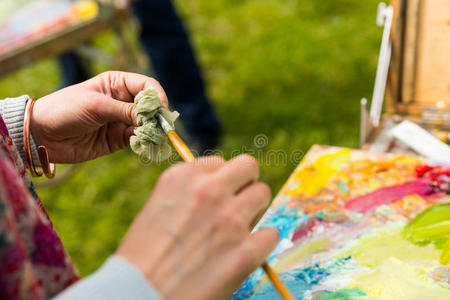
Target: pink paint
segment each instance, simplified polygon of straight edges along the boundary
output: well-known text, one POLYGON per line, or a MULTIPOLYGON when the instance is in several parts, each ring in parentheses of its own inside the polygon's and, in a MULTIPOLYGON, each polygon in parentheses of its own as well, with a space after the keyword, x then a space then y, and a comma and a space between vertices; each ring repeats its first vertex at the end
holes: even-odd
POLYGON ((291 240, 294 242, 299 239, 307 236, 312 230, 316 225, 320 223, 320 221, 315 218, 310 218, 296 230, 291 240))
POLYGON ((406 196, 416 194, 420 196, 426 196, 434 193, 433 189, 430 186, 430 177, 423 177, 416 180, 393 186, 381 188, 373 192, 360 196, 351 199, 345 204, 345 208, 351 210, 365 213, 366 212, 373 210, 380 205, 392 203, 401 199, 406 196))

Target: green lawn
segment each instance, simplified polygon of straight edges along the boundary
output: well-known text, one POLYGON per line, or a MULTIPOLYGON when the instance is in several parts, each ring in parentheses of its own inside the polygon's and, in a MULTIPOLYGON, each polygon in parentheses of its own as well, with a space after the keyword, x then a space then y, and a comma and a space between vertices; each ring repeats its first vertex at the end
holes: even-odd
MULTIPOLYGON (((375 24, 376 6, 379 0, 324 0, 320 1, 268 0, 239 1, 235 0, 184 0, 176 2, 191 32, 193 41, 207 80, 210 94, 224 123, 225 134, 221 150, 227 158, 238 152, 255 153, 262 163, 261 176, 276 192, 287 178, 298 160, 298 153, 305 153, 314 143, 358 147, 359 98, 371 95, 381 31, 375 24), (274 150, 287 152, 287 161, 267 159, 267 154, 274 150), (267 136, 268 145, 261 148, 255 146, 254 137, 258 135, 267 136), (288 157, 294 152, 296 157, 288 157)), ((165 163, 158 166, 142 164, 129 150, 83 164, 73 177, 58 188, 38 190, 65 245, 83 276, 92 272, 112 253, 135 215, 148 197, 159 175, 169 164, 165 163)), ((0 97, 15 96, 26 93, 38 97, 51 92, 58 85, 59 73, 56 63, 51 58, 22 70, 0 80, 0 97)), ((114 37, 107 33, 97 38, 97 42, 112 52, 116 50, 114 37)), ((105 66, 97 65, 95 71, 105 70, 105 66)))

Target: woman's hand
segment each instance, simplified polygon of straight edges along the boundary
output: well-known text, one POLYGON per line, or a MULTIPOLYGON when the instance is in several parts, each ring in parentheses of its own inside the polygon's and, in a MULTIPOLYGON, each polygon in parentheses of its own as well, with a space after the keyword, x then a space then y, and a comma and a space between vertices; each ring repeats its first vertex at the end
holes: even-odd
POLYGON ((95 158, 110 153, 128 146, 130 137, 136 124, 133 101, 135 96, 139 91, 152 87, 158 90, 163 104, 167 107, 167 98, 163 89, 157 81, 147 76, 131 73, 111 71, 103 73, 91 79, 76 85, 68 87, 46 96, 36 101, 32 114, 30 124, 32 135, 37 145, 42 145, 47 148, 50 161, 56 163, 75 163, 95 158))
POLYGON ((218 157, 206 157, 198 159, 191 163, 180 163, 167 170, 160 178, 149 200, 135 220, 121 244, 117 252, 137 267, 159 291, 165 299, 228 299, 251 272, 261 265, 276 245, 279 237, 275 229, 267 228, 250 235, 250 226, 256 217, 267 207, 271 199, 269 186, 256 181, 259 171, 256 159, 246 155, 241 155, 227 162, 218 157))

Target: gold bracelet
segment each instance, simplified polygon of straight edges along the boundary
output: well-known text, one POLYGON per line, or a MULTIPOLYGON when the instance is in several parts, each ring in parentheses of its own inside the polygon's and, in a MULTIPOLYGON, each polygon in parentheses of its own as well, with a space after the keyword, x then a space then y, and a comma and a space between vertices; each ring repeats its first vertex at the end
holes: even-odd
POLYGON ((48 154, 47 149, 43 146, 38 146, 37 150, 42 170, 38 170, 35 166, 33 161, 31 148, 30 137, 30 126, 32 110, 34 106, 35 99, 31 98, 26 104, 24 119, 24 137, 23 135, 24 142, 25 154, 27 165, 33 177, 40 177, 44 173, 47 178, 53 178, 55 175, 55 164, 49 162, 48 154))

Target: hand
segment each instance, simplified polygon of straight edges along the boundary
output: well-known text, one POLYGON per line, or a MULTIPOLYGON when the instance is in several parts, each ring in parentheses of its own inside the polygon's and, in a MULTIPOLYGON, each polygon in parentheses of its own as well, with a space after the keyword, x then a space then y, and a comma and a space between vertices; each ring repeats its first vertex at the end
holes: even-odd
POLYGON ((32 111, 30 127, 32 135, 37 145, 42 145, 47 148, 50 161, 56 163, 71 163, 80 162, 108 154, 128 146, 130 137, 136 124, 134 108, 134 97, 139 91, 152 87, 158 90, 163 103, 167 108, 167 98, 165 92, 157 81, 144 75, 113 71, 103 73, 87 81, 63 89, 37 100, 32 111))
POLYGON ((248 155, 241 155, 227 162, 217 157, 206 157, 198 159, 191 163, 181 163, 173 166, 162 174, 149 200, 135 220, 116 253, 124 257, 138 268, 159 291, 165 299, 228 299, 251 272, 261 265, 276 245, 279 237, 277 231, 272 228, 266 228, 250 235, 250 226, 258 214, 266 208, 271 199, 270 190, 266 184, 256 181, 259 172, 256 160, 248 155))

